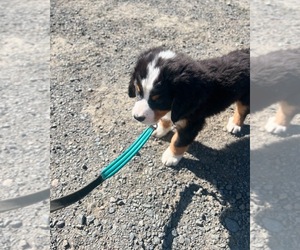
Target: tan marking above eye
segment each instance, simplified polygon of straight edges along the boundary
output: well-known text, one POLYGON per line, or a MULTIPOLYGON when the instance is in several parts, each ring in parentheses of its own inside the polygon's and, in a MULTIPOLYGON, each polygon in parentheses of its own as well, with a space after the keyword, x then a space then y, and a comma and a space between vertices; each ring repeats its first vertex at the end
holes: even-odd
POLYGON ((135 84, 136 90, 139 94, 141 92, 140 88, 138 84, 135 84))
POLYGON ((161 97, 159 95, 155 95, 150 98, 154 101, 155 101, 161 97))

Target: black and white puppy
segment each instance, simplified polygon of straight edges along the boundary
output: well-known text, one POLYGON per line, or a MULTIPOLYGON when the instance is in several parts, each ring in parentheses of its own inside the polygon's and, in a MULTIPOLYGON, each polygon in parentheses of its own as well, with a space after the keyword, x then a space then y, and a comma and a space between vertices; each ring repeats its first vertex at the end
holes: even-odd
POLYGON ((162 161, 165 165, 169 166, 178 164, 184 153, 195 138, 204 125, 207 117, 214 115, 224 110, 233 103, 236 102, 236 109, 233 117, 229 119, 227 126, 227 130, 232 133, 238 133, 249 111, 250 93, 250 64, 249 49, 234 51, 225 56, 204 60, 196 61, 185 55, 158 47, 143 52, 139 57, 132 73, 128 91, 129 97, 138 97, 131 113, 135 119, 145 124, 150 125, 158 123, 157 129, 154 133, 155 136, 160 138, 167 134, 171 129, 174 123, 176 131, 167 150, 163 153, 162 161))
POLYGON ((255 112, 267 107, 274 103, 278 103, 278 107, 276 115, 268 120, 265 129, 269 132, 276 134, 285 133, 295 115, 300 113, 300 50, 298 47, 297 49, 293 49, 274 51, 267 54, 256 57, 251 57, 251 112, 255 112))

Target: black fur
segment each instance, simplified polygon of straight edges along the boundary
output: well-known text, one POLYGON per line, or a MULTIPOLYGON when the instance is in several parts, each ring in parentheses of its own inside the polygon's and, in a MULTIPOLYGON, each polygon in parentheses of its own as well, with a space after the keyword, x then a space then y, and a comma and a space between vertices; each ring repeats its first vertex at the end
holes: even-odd
POLYGON ((270 105, 279 101, 285 101, 291 105, 300 107, 300 49, 290 49, 286 50, 275 51, 264 55, 256 57, 251 57, 251 112, 256 112, 270 105))
MULTIPOLYGON (((207 117, 214 115, 224 110, 234 102, 239 101, 248 106, 250 105, 250 62, 249 49, 245 49, 232 52, 224 56, 211 59, 196 61, 183 54, 176 54, 176 56, 170 59, 159 59, 155 65, 160 68, 160 73, 154 84, 148 103, 151 109, 156 110, 167 110, 171 111, 171 119, 174 124, 184 118, 187 122, 187 126, 178 129, 179 138, 174 145, 178 147, 189 145, 194 139, 202 128, 207 117), (160 94, 160 100, 156 101, 151 100, 151 96, 160 94)), ((164 48, 155 48, 142 53, 139 58, 132 74, 129 86, 129 97, 135 97, 135 90, 134 83, 139 81, 139 77, 142 79, 147 77, 147 66, 153 59, 164 48)))

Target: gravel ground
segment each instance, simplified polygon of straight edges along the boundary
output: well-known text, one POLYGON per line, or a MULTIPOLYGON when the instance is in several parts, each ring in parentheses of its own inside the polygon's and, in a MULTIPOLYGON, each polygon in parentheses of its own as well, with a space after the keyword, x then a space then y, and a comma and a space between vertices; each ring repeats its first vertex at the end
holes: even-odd
MULTIPOLYGON (((269 117, 274 116, 277 106, 273 106, 251 116, 251 204, 251 249, 271 249, 279 250, 284 249, 295 250, 299 249, 300 222, 299 218, 300 198, 299 170, 300 154, 299 146, 300 142, 300 115, 296 116, 292 121, 292 125, 284 136, 279 136, 272 135, 267 133, 262 129, 269 117)), ((299 1, 291 0, 280 0, 266 1, 252 0, 251 5, 251 55, 257 56, 272 51, 283 50, 291 48, 299 48, 300 24, 300 6, 299 1)))
MULTIPOLYGON (((0 200, 26 195, 49 187, 49 142, 49 93, 49 57, 50 50, 49 39, 49 5, 47 1, 36 1, 2 0, 0 11, 1 20, 0 57, 0 166, 1 170, 0 183, 0 200)), ((0 214, 0 249, 49 249, 50 245, 49 236, 49 202, 41 203, 25 208, 0 214)))
MULTIPOLYGON (((262 128, 269 117, 274 115, 276 109, 275 105, 251 116, 251 193, 249 175, 249 125, 244 129, 241 137, 234 137, 223 131, 226 121, 233 111, 232 106, 221 115, 211 118, 180 164, 175 169, 162 166, 160 159, 162 153, 168 145, 171 136, 163 140, 151 139, 135 158, 119 173, 78 203, 52 214, 50 219, 51 247, 49 243, 49 203, 45 202, 23 209, 0 214, 0 249, 248 249, 251 240, 251 249, 299 249, 299 169, 300 115, 296 116, 287 134, 280 136, 268 135, 262 128), (251 208, 251 219, 249 212, 249 203, 251 208)), ((205 58, 221 55, 235 49, 249 46, 250 25, 249 2, 245 1, 187 1, 176 0, 169 3, 158 1, 64 1, 51 1, 51 146, 51 176, 52 198, 59 197, 77 189, 92 180, 101 168, 105 166, 131 144, 144 128, 131 119, 132 100, 128 98, 126 93, 129 74, 140 51, 156 45, 164 45, 177 51, 188 53, 195 58, 205 58)), ((0 51, 0 81, 0 159, 1 167, 0 188, 1 200, 27 194, 47 187, 49 159, 49 2, 32 0, 24 2, 19 0, 1 0, 0 16, 4 18, 1 26, 0 51)), ((299 48, 300 23, 299 16, 300 8, 298 0, 251 0, 251 54, 256 56, 280 49, 299 48)))
MULTIPOLYGON (((236 49, 249 47, 249 1, 242 1, 229 3, 224 1, 187 1, 179 0, 171 1, 51 1, 51 198, 59 197, 77 189, 95 178, 99 171, 129 146, 145 127, 131 119, 131 110, 134 100, 127 98, 127 85, 129 81, 129 75, 138 54, 143 50, 152 46, 163 45, 176 51, 184 52, 195 58, 206 58, 222 55, 236 49)), ((249 125, 245 127, 241 137, 232 136, 223 130, 233 111, 232 106, 226 112, 209 120, 205 129, 199 135, 180 164, 175 169, 162 166, 161 155, 169 143, 170 135, 165 141, 152 138, 133 160, 120 172, 81 201, 67 208, 51 214, 50 222, 51 234, 51 249, 249 249, 249 125)))

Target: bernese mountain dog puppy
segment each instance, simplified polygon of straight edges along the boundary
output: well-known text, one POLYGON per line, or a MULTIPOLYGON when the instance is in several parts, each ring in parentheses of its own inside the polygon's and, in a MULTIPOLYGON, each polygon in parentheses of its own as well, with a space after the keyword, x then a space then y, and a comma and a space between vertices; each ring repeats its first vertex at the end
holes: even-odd
POLYGON ((135 119, 143 124, 152 125, 157 123, 157 127, 153 135, 159 138, 164 136, 172 129, 172 125, 175 125, 176 131, 171 140, 170 145, 163 154, 162 159, 163 164, 169 166, 178 164, 184 153, 188 148, 204 125, 206 118, 214 115, 228 108, 231 104, 236 103, 236 108, 233 117, 230 118, 227 127, 228 131, 235 134, 241 131, 241 127, 246 117, 250 110, 250 60, 249 49, 240 50, 234 51, 224 56, 205 60, 196 61, 186 55, 168 50, 160 47, 147 50, 139 56, 131 77, 128 90, 129 97, 136 97, 137 99, 132 111, 132 114, 135 119))
POLYGON ((300 113, 300 49, 290 49, 286 50, 273 51, 267 54, 255 57, 251 57, 251 112, 256 112, 274 103, 279 103, 276 115, 270 118, 265 127, 266 131, 276 134, 284 133, 295 115, 300 113))

